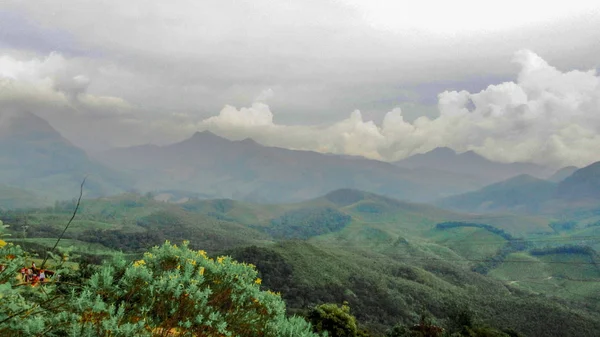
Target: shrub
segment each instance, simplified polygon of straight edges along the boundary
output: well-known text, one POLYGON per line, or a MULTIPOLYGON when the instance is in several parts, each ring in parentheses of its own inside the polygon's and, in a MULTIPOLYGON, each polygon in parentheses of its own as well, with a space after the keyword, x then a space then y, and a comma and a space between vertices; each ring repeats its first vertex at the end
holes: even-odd
MULTIPOLYGON (((47 309, 41 315, 31 311, 22 318, 28 320, 24 330, 13 327, 5 329, 11 336, 39 334, 67 336, 246 336, 316 336, 311 330, 310 324, 298 317, 285 318, 285 305, 278 294, 258 289, 261 282, 254 266, 236 262, 229 257, 209 258, 204 251, 196 251, 189 248, 187 241, 180 247, 168 243, 144 253, 143 259, 128 263, 122 256, 117 256, 97 269, 88 280, 65 296, 56 300, 60 310, 47 309)), ((3 287, 0 296, 5 294, 3 287)))
POLYGON ((340 307, 338 305, 331 303, 326 303, 315 307, 308 315, 308 319, 313 324, 315 332, 326 332, 333 337, 356 337, 358 332, 357 325, 355 317, 350 314, 350 309, 348 305, 344 304, 340 307))

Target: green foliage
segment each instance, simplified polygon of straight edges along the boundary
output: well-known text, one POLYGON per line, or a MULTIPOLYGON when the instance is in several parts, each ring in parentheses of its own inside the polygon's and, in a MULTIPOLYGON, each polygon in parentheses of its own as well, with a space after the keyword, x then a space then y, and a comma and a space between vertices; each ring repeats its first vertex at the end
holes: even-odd
POLYGON ((268 233, 277 238, 287 238, 285 239, 297 238, 304 239, 332 232, 338 231, 342 229, 351 222, 351 216, 329 207, 322 208, 307 208, 290 211, 279 217, 271 221, 271 225, 267 230, 268 233))
POLYGON ((520 240, 515 238, 506 231, 487 224, 460 222, 444 222, 436 225, 436 229, 444 230, 446 229, 466 227, 480 228, 488 231, 501 237, 507 241, 504 246, 497 251, 495 255, 490 258, 475 265, 472 270, 481 274, 486 274, 491 270, 501 265, 507 256, 515 252, 526 250, 531 245, 526 241, 520 240))
POLYGON ((237 262, 229 257, 209 258, 204 251, 196 251, 189 248, 187 241, 180 247, 167 243, 146 253, 143 258, 132 263, 119 256, 101 266, 80 286, 65 294, 50 295, 57 287, 53 285, 34 288, 28 286, 19 288, 12 280, 23 262, 23 252, 11 244, 2 248, 2 256, 9 252, 13 257, 2 277, 0 287, 0 331, 1 335, 20 336, 38 335, 59 336, 177 336, 316 336, 307 322, 297 317, 285 318, 285 305, 278 294, 258 289, 261 282, 254 266, 237 262))
POLYGON ((598 258, 598 253, 593 249, 591 247, 574 245, 563 245, 556 247, 540 248, 532 249, 530 252, 531 255, 536 256, 540 256, 556 254, 574 254, 587 255, 593 258, 598 258))
POLYGON ((350 308, 347 304, 343 304, 341 307, 333 303, 326 303, 315 307, 308 315, 308 319, 313 325, 315 332, 327 332, 330 337, 356 337, 358 332, 357 323, 355 317, 350 314, 350 308))

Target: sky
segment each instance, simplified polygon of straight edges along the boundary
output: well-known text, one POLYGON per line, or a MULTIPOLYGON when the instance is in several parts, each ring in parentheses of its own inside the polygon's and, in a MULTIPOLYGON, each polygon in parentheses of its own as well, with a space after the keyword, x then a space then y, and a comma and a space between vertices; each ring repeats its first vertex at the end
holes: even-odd
POLYGON ((43 118, 75 144, 93 152, 115 147, 151 143, 161 145, 183 140, 197 131, 209 130, 230 139, 253 138, 263 145, 361 156, 391 162, 444 145, 460 152, 472 150, 487 158, 503 162, 526 161, 557 167, 569 165, 583 166, 600 159, 600 39, 600 5, 595 1, 544 2, 507 0, 495 2, 467 1, 305 0, 181 0, 177 1, 137 0, 24 1, 0 0, 0 113, 30 111, 43 118))

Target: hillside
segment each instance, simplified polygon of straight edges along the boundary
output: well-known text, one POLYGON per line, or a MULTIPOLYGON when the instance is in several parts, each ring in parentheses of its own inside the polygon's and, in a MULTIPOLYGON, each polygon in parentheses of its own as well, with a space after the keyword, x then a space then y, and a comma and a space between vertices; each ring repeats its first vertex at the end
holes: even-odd
POLYGON ((110 150, 96 155, 98 160, 110 167, 126 170, 139 178, 136 187, 141 190, 176 190, 192 192, 201 191, 206 195, 258 202, 292 202, 313 198, 339 188, 355 188, 407 200, 424 201, 466 191, 481 186, 468 176, 431 169, 427 170, 417 170, 401 168, 388 163, 357 157, 341 156, 263 146, 251 140, 231 141, 207 132, 197 132, 191 137, 181 142, 165 146, 148 145, 110 150))
POLYGON ((558 183, 562 181, 573 174, 573 173, 579 169, 578 167, 574 166, 568 166, 560 169, 555 172, 552 176, 548 177, 547 181, 548 180, 553 182, 558 183))
MULTIPOLYGON (((549 243, 558 246, 570 244, 564 231, 554 236, 550 221, 528 217, 462 214, 443 210, 427 205, 410 203, 362 191, 343 189, 300 203, 271 205, 255 204, 227 199, 202 200, 194 199, 178 204, 159 202, 148 196, 129 194, 106 198, 84 200, 81 210, 67 235, 66 245, 70 245, 89 262, 120 250, 134 255, 167 239, 173 242, 189 239, 193 247, 206 250, 211 254, 225 253, 258 266, 265 287, 282 292, 291 311, 301 313, 317 303, 348 301, 361 322, 380 333, 395 323, 413 324, 423 309, 441 322, 449 322, 448 316, 457 310, 468 307, 493 326, 513 329, 534 336, 588 335, 598 321, 599 313, 578 303, 592 299, 598 289, 594 287, 577 288, 578 280, 600 279, 600 271, 589 262, 593 256, 567 250, 543 251, 549 243), (520 272, 520 266, 527 266, 545 271, 537 277, 533 274, 520 272), (536 314, 541 310, 547 312, 546 319, 540 319, 536 314), (574 279, 565 279, 567 269, 574 279), (547 281, 547 286, 536 285, 547 281), (549 301, 549 295, 558 296, 549 301), (544 235, 534 234, 546 230, 544 235)), ((26 236, 26 247, 38 251, 51 243, 69 217, 74 203, 65 201, 50 209, 31 212, 26 216, 17 212, 0 212, 0 218, 11 227, 13 241, 20 242, 26 236)), ((573 233, 572 243, 582 243, 573 233)))
POLYGON ((50 199, 44 199, 39 197, 33 193, 20 189, 0 184, 0 209, 10 209, 33 208, 37 208, 50 205, 53 203, 50 199))
POLYGON ((528 175, 519 175, 519 176, 485 187, 477 191, 442 199, 436 203, 437 205, 451 209, 472 212, 505 212, 528 213, 537 213, 541 211, 544 203, 554 197, 556 190, 556 185, 555 183, 533 177, 528 175))
POLYGON ((32 192, 39 196, 53 200, 71 198, 77 194, 83 177, 87 175, 88 179, 86 192, 87 196, 97 196, 108 195, 124 191, 130 182, 128 177, 91 160, 83 150, 73 145, 56 131, 44 120, 31 113, 24 111, 10 112, 0 111, 2 124, 0 128, 0 183, 32 192))
POLYGON ((600 190, 600 163, 595 163, 577 170, 560 181, 560 178, 574 169, 569 167, 559 170, 553 177, 558 183, 552 181, 539 179, 526 175, 519 176, 494 184, 485 187, 479 190, 436 200, 438 206, 458 211, 469 212, 487 213, 510 212, 522 214, 538 214, 560 218, 574 218, 583 219, 587 216, 592 214, 599 208, 600 190))
POLYGON ((600 162, 597 162, 578 170, 562 181, 560 183, 558 187, 558 198, 570 200, 587 198, 594 199, 600 199, 600 162))

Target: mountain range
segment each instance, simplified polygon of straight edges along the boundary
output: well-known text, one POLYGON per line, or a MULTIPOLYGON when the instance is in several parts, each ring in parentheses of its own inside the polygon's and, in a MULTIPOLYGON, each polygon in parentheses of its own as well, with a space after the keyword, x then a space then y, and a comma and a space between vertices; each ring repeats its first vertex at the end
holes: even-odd
MULTIPOLYGON (((528 163, 500 163, 491 161, 471 151, 459 154, 448 148, 437 148, 427 153, 414 155, 398 162, 390 163, 358 157, 327 154, 264 146, 250 139, 234 141, 223 138, 207 131, 197 132, 183 141, 165 146, 147 145, 113 149, 90 156, 63 137, 45 120, 29 112, 5 112, 0 113, 0 184, 38 195, 44 200, 69 199, 77 195, 80 182, 87 174, 86 193, 90 197, 111 195, 134 189, 145 192, 151 191, 170 201, 192 195, 204 198, 229 198, 254 202, 283 203, 310 199, 340 188, 352 188, 417 202, 428 202, 475 191, 490 185, 525 174, 539 179, 551 176, 546 167, 528 163)), ((567 177, 577 169, 569 166, 548 179, 557 181, 567 177)), ((563 186, 558 188, 564 196, 576 193, 563 186)), ((443 201, 449 207, 454 207, 450 201, 443 201)), ((486 209, 477 206, 468 209, 486 209)), ((585 189, 580 186, 577 191, 585 189)))
POLYGON ((260 202, 290 202, 304 200, 341 188, 353 188, 413 201, 426 202, 442 197, 472 190, 521 172, 541 173, 544 168, 531 164, 510 164, 494 163, 473 153, 466 155, 473 160, 464 162, 465 154, 459 155, 447 149, 436 150, 418 157, 426 159, 422 165, 411 165, 413 158, 393 164, 359 157, 343 156, 263 146, 250 139, 231 141, 204 130, 181 142, 165 146, 147 145, 109 150, 95 155, 97 160, 109 167, 126 170, 139 177, 136 188, 142 190, 163 190, 202 191, 205 195, 260 202), (477 165, 485 162, 484 173, 478 175, 476 166, 462 171, 461 166, 477 165), (449 164, 444 166, 440 162, 449 164))

